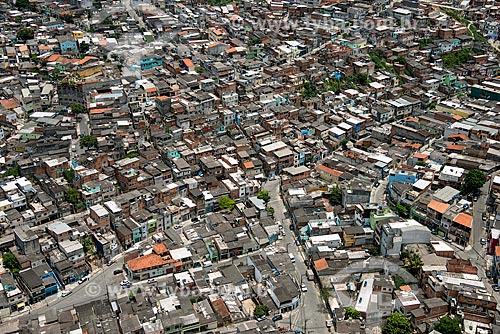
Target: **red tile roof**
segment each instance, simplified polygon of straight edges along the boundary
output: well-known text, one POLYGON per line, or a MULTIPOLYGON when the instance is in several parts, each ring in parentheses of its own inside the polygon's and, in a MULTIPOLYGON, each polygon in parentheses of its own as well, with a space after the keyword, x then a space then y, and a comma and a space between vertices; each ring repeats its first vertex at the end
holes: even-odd
POLYGON ((459 224, 468 228, 470 228, 472 227, 473 217, 470 215, 465 213, 461 213, 457 215, 453 221, 454 222, 459 224))
POLYGON ((186 58, 182 60, 187 67, 192 67, 194 66, 193 62, 189 59, 186 58))
POLYGON ((162 243, 160 243, 155 245, 154 244, 153 249, 154 253, 159 254, 157 255, 162 255, 166 253, 168 253, 168 248, 162 243))
POLYGON ((162 259, 162 257, 156 254, 149 254, 144 256, 133 259, 127 262, 127 266, 133 271, 135 271, 147 269, 155 267, 159 267, 175 261, 173 260, 166 260, 162 259))
POLYGON ((342 175, 342 173, 333 169, 330 168, 323 165, 319 165, 315 168, 321 171, 325 172, 333 176, 334 176, 338 177, 342 175))
POLYGON ((315 260, 314 263, 314 267, 315 267, 317 271, 321 271, 329 268, 329 266, 325 258, 320 258, 322 259, 315 260))
POLYGON ((16 100, 12 99, 9 99, 5 100, 0 100, 0 104, 1 106, 8 110, 14 109, 20 106, 18 102, 16 100))
POLYGON ((440 202, 436 200, 431 200, 428 205, 428 209, 429 208, 433 210, 442 214, 444 214, 446 211, 450 206, 449 204, 440 202))
POLYGON ((211 302, 213 308, 216 313, 220 315, 223 319, 230 317, 230 313, 227 307, 221 298, 219 298, 211 302))

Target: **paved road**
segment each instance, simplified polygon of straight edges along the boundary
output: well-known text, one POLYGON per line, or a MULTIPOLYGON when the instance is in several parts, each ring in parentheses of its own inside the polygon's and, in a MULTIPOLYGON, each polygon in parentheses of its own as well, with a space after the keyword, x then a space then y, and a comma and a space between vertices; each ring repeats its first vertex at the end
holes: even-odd
POLYGON ((286 218, 284 213, 286 208, 281 197, 280 186, 280 178, 265 183, 263 188, 269 192, 271 198, 269 204, 274 210, 274 217, 276 221, 281 221, 286 235, 278 242, 278 246, 281 246, 294 255, 296 260, 295 265, 296 271, 292 274, 300 286, 301 282, 307 286, 308 291, 302 294, 301 299, 301 306, 295 310, 283 315, 283 320, 278 321, 278 325, 286 327, 295 330, 299 329, 303 331, 312 332, 319 334, 328 332, 325 324, 328 314, 321 297, 320 292, 313 281, 308 281, 305 276, 307 267, 304 262, 305 258, 301 248, 296 246, 294 233, 289 228, 289 219, 286 218))
POLYGON ((370 203, 376 203, 380 205, 384 203, 385 203, 385 192, 387 188, 388 182, 388 177, 379 181, 379 185, 375 188, 372 188, 371 196, 370 197, 370 203))
POLYGON ((487 220, 486 222, 482 220, 482 214, 488 212, 486 207, 490 191, 492 179, 497 175, 498 175, 498 171, 491 174, 491 178, 485 183, 481 189, 481 193, 478 198, 477 202, 473 203, 473 218, 472 231, 470 239, 470 243, 474 251, 484 258, 485 253, 485 249, 480 243, 480 238, 486 237, 487 233, 487 220))

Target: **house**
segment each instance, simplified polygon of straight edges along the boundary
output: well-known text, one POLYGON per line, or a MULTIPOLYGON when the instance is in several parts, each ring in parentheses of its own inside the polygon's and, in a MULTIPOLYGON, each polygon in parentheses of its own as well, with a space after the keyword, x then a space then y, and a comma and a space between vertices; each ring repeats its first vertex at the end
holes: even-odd
POLYGON ((300 293, 299 289, 297 285, 292 279, 289 275, 281 275, 276 277, 272 277, 267 281, 270 288, 268 291, 271 298, 275 304, 278 310, 282 313, 290 311, 298 307, 300 303, 300 293))
POLYGON ((61 54, 71 54, 76 53, 78 49, 76 41, 75 41, 73 36, 68 34, 69 35, 63 35, 58 38, 60 50, 61 50, 61 54))
POLYGON ((134 259, 127 261, 124 268, 127 275, 133 279, 143 280, 167 274, 168 273, 172 273, 174 269, 175 260, 171 259, 165 259, 160 256, 156 254, 149 254, 147 255, 138 257, 134 259))

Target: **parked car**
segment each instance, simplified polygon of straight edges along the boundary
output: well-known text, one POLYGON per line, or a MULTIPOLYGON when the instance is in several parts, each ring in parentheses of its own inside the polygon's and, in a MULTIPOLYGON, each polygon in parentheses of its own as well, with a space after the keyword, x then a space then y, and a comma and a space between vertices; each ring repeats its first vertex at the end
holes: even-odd
POLYGON ((492 287, 495 292, 496 290, 496 292, 500 291, 500 287, 497 285, 493 285, 492 287))
POLYGON ((147 280, 147 284, 153 284, 157 282, 158 281, 154 278, 149 279, 147 280))
POLYGON ((112 260, 106 263, 106 264, 108 267, 114 264, 116 262, 112 260))
POLYGON ((485 238, 481 238, 480 240, 480 244, 484 246, 484 244, 485 246, 487 242, 485 238))
POLYGON ((120 282, 120 285, 123 286, 127 286, 131 284, 128 280, 124 280, 120 282))
POLYGON ((474 196, 473 198, 473 202, 477 202, 478 200, 478 196, 474 196))
POLYGON ((482 220, 485 221, 487 220, 487 216, 486 213, 482 213, 482 220))
POLYGON ((80 285, 89 280, 89 279, 88 277, 85 277, 81 278, 79 281, 78 279, 78 284, 80 284, 80 285))
POLYGON ((301 291, 303 292, 307 292, 308 290, 306 285, 305 284, 301 284, 301 291))
POLYGON ((72 292, 73 291, 66 290, 64 291, 62 291, 61 296, 61 297, 65 297, 71 294, 72 292))
POLYGON ((116 275, 123 273, 123 270, 119 269, 117 269, 113 271, 113 274, 116 275))
POLYGON ((276 315, 272 317, 272 321, 275 322, 283 319, 283 316, 281 314, 277 314, 279 315, 276 315))

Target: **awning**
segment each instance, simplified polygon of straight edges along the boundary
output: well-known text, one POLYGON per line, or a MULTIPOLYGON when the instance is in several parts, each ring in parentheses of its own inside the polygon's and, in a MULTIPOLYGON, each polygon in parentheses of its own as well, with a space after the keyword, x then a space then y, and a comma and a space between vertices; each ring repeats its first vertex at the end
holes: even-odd
POLYGON ((25 302, 20 302, 22 303, 18 303, 17 306, 18 309, 26 307, 25 306, 25 302))

